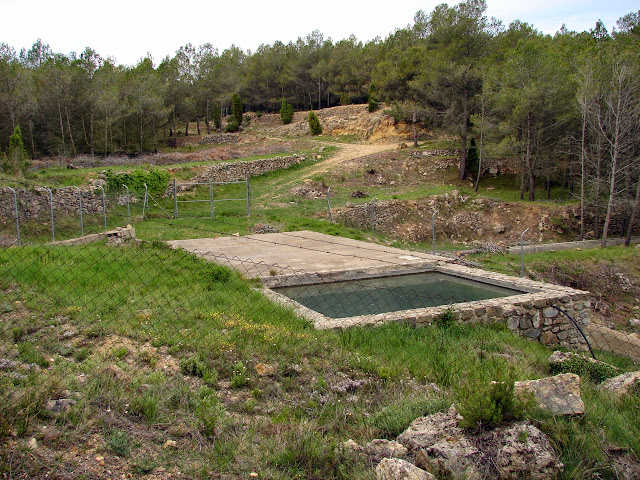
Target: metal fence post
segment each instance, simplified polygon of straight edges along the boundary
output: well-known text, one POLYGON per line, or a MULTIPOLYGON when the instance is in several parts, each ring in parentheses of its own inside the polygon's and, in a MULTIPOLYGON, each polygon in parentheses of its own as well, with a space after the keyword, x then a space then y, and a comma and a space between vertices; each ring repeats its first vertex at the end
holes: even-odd
POLYGON ((127 224, 130 225, 131 223, 130 204, 130 197, 129 190, 128 186, 127 186, 123 184, 123 186, 126 190, 127 194, 127 224))
POLYGON ((178 211, 177 194, 177 185, 175 177, 173 180, 173 187, 174 207, 174 219, 177 219, 178 215, 178 211))
POLYGON ((330 200, 330 187, 328 187, 326 196, 327 200, 328 212, 328 218, 331 223, 333 223, 331 207, 330 200))
POLYGON ((146 183, 144 183, 145 194, 143 204, 142 220, 143 219, 144 221, 145 217, 145 210, 147 209, 148 205, 148 188, 146 183))
POLYGON ((55 231, 54 222, 53 201, 53 197, 51 189, 47 187, 42 187, 45 189, 49 192, 50 214, 51 225, 52 237, 52 241, 55 242, 55 231))
POLYGON ((250 198, 251 192, 250 181, 250 177, 246 177, 246 186, 247 206, 247 217, 250 217, 250 211, 251 207, 250 198))
POLYGON ((105 234, 107 230, 107 220, 106 205, 105 192, 102 186, 100 186, 96 187, 102 189, 102 204, 103 208, 104 224, 105 234))
POLYGON ((83 223, 82 201, 82 197, 81 190, 76 186, 72 186, 78 191, 79 201, 79 214, 81 230, 81 236, 84 236, 83 223))
POLYGON ((435 217, 439 210, 437 209, 433 212, 432 217, 432 240, 433 244, 432 248, 432 252, 435 256, 435 244, 436 240, 435 231, 435 217))
POLYGON ((372 241, 375 241, 375 219, 374 202, 377 197, 378 196, 374 196, 370 202, 371 207, 371 211, 370 215, 371 219, 372 239, 372 241))
POLYGON ((211 179, 209 181, 209 187, 210 207, 210 218, 214 218, 214 208, 213 189, 213 183, 211 179))
POLYGON ((528 227, 526 230, 522 232, 521 237, 521 264, 520 275, 522 279, 524 276, 524 253, 523 249, 524 243, 524 235, 529 231, 528 227))
POLYGON ((19 221, 17 203, 17 196, 16 191, 12 188, 10 187, 6 187, 13 193, 14 207, 14 213, 16 225, 17 243, 18 246, 22 246, 21 245, 19 223, 19 221))

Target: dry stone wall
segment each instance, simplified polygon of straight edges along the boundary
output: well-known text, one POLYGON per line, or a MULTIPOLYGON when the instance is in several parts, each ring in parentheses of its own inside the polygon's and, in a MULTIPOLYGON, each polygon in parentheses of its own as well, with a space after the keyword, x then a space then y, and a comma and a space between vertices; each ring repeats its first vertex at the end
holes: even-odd
MULTIPOLYGON (((38 186, 29 189, 16 189, 16 194, 19 219, 31 219, 45 217, 50 213, 49 191, 42 187, 38 186)), ((52 189, 53 207, 55 214, 77 214, 79 207, 78 191, 72 187, 65 187, 57 189, 52 189)), ((102 191, 93 189, 81 189, 83 213, 91 215, 102 212, 102 191)), ((0 197, 0 214, 5 218, 14 218, 13 194, 5 190, 0 197)), ((107 209, 113 200, 107 196, 105 202, 107 209)))
POLYGON ((249 177, 258 176, 276 170, 289 168, 294 165, 298 164, 307 159, 304 155, 295 155, 281 157, 281 156, 265 159, 261 159, 252 161, 232 162, 216 164, 195 178, 193 182, 197 183, 216 182, 226 182, 243 180, 249 177))

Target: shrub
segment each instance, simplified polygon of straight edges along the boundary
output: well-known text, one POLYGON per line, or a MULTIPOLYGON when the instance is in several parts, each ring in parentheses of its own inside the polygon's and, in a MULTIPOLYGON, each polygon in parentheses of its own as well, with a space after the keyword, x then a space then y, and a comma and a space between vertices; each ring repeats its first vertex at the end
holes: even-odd
POLYGON ((106 434, 107 444, 110 450, 116 455, 122 457, 127 457, 129 454, 131 446, 131 438, 129 434, 119 429, 115 429, 106 434))
POLYGON ((308 117, 308 122, 310 130, 312 135, 318 135, 322 134, 323 129, 317 116, 313 111, 310 111, 308 117))
POLYGON ((455 323, 455 316, 453 308, 449 308, 437 317, 436 317, 435 321, 436 325, 440 328, 447 328, 455 323))
POLYGON ((239 388, 244 387, 248 382, 248 374, 246 366, 242 362, 238 362, 234 365, 232 373, 231 381, 232 387, 239 388))
POLYGON ((284 125, 291 123, 293 118, 294 112, 293 105, 289 104, 283 98, 280 111, 280 112, 281 119, 284 125))
POLYGON ((26 160, 28 157, 22 138, 20 127, 16 126, 13 133, 10 137, 9 142, 9 147, 6 156, 3 156, 2 165, 3 170, 8 173, 16 173, 19 171, 25 172, 23 171, 27 168, 27 164, 26 160))
POLYGON ((235 118, 226 123, 225 132, 230 133, 236 132, 238 131, 240 127, 235 118))
POLYGON ((105 190, 108 192, 120 192, 124 190, 123 185, 127 185, 131 191, 143 191, 145 182, 150 193, 156 196, 162 194, 167 189, 170 175, 168 171, 152 167, 148 170, 136 169, 129 172, 115 172, 108 170, 103 173, 103 178, 107 184, 105 190))
POLYGON ((472 377, 468 383, 462 386, 458 392, 457 410, 464 417, 459 426, 468 429, 494 428, 504 422, 523 419, 530 403, 517 397, 514 391, 515 374, 511 371, 506 374, 498 374, 496 380, 488 383, 482 378, 472 377))
POLYGON ((550 370, 553 375, 564 373, 573 373, 582 376, 588 376, 594 383, 600 383, 609 378, 616 376, 621 372, 615 367, 603 362, 592 361, 577 354, 573 354, 570 359, 565 361, 551 364, 550 370))

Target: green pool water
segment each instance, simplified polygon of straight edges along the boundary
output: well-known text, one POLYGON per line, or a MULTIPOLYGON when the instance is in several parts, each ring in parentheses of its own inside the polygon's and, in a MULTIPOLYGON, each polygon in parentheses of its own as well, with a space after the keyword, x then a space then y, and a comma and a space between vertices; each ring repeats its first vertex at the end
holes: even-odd
POLYGON ((289 287, 273 288, 273 290, 292 299, 301 304, 330 318, 339 318, 383 313, 467 302, 522 294, 522 291, 492 285, 473 280, 435 272, 392 276, 289 287))

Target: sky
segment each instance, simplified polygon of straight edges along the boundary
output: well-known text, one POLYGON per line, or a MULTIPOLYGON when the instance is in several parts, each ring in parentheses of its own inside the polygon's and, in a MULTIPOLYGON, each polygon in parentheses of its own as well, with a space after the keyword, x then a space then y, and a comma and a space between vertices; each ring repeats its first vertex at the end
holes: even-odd
MULTIPOLYGON (((245 51, 255 51, 259 45, 293 41, 317 29, 335 42, 354 35, 364 43, 379 36, 382 40, 396 29, 412 24, 415 13, 419 10, 429 13, 443 1, 421 0, 372 1, 326 0, 317 1, 291 0, 218 0, 198 2, 127 0, 0 0, 0 11, 4 17, 0 27, 0 43, 5 43, 18 50, 30 48, 39 38, 57 53, 81 53, 88 45, 104 57, 113 57, 118 64, 133 65, 150 53, 156 64, 187 43, 197 46, 208 43, 222 51, 233 44, 245 51)), ((600 18, 610 32, 619 17, 639 9, 638 0, 537 0, 533 2, 514 0, 488 0, 487 15, 501 20, 505 26, 516 19, 526 22, 546 34, 554 34, 565 23, 568 29, 580 32, 594 27, 600 18)))

